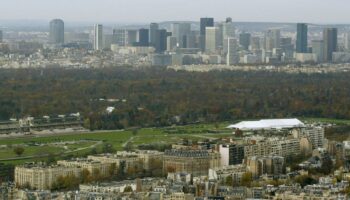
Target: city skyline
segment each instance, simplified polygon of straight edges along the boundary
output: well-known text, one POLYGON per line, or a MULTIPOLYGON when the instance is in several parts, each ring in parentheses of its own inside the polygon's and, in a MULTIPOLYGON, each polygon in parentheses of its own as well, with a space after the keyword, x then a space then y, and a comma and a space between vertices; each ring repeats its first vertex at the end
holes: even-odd
POLYGON ((208 0, 197 1, 173 0, 164 1, 158 0, 140 1, 142 0, 123 0, 119 1, 105 0, 100 1, 92 0, 87 1, 77 0, 73 2, 67 0, 63 0, 58 3, 50 1, 38 0, 27 1, 19 0, 7 1, 2 4, 6 9, 0 13, 0 19, 5 20, 47 20, 56 18, 60 18, 66 21, 77 22, 85 22, 89 21, 98 23, 107 22, 130 23, 144 23, 164 21, 193 21, 206 16, 213 17, 219 21, 223 21, 227 16, 231 16, 234 21, 259 22, 301 22, 326 24, 330 23, 339 24, 348 24, 350 15, 347 11, 347 8, 350 3, 344 0, 326 0, 321 2, 314 0, 305 1, 301 0, 296 0, 292 2, 284 0, 280 1, 274 0, 267 0, 263 1, 257 0, 240 1, 220 0, 215 2, 208 0), (320 13, 329 13, 326 15, 320 15, 320 13))

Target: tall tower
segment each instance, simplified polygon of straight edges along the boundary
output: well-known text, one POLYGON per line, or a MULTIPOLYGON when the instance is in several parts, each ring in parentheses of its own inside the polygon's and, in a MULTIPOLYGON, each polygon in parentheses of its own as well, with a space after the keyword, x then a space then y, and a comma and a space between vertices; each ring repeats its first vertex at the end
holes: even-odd
POLYGON ((97 50, 102 50, 103 48, 103 26, 100 24, 96 24, 94 27, 94 49, 97 50))
POLYGON ((297 33, 296 48, 296 52, 299 53, 307 53, 308 49, 308 28, 307 24, 303 23, 298 23, 297 26, 297 33))
POLYGON ((186 41, 188 37, 191 33, 191 24, 189 23, 173 23, 172 25, 171 23, 171 28, 172 36, 176 37, 178 45, 180 48, 184 48, 188 47, 186 45, 187 42, 186 41))
POLYGON ((200 21, 200 47, 202 50, 202 51, 206 50, 205 42, 206 40, 206 28, 209 27, 214 27, 214 18, 201 18, 200 21))
POLYGON ((323 61, 326 62, 331 62, 332 60, 332 54, 337 51, 337 35, 338 31, 337 28, 325 28, 323 32, 324 50, 324 56, 323 61))
POLYGON ((50 27, 49 38, 49 42, 53 44, 63 44, 64 42, 64 24, 63 20, 59 19, 52 19, 54 20, 50 21, 50 27))
POLYGON ((266 42, 265 46, 265 50, 270 51, 271 51, 275 48, 280 48, 280 40, 281 36, 280 33, 280 29, 269 29, 265 34, 265 42, 266 42))
POLYGON ((139 47, 140 46, 149 46, 149 29, 139 29, 138 40, 139 47))
POLYGON ((0 43, 4 42, 3 41, 3 33, 1 29, 0 31, 0 43))
POLYGON ((219 46, 220 42, 220 32, 218 27, 206 27, 206 39, 205 37, 206 51, 209 53, 215 53, 219 46))
POLYGON ((317 61, 319 62, 323 62, 324 56, 324 41, 322 40, 312 40, 312 53, 316 54, 317 56, 317 61))
POLYGON ((251 34, 250 33, 246 33, 244 32, 240 34, 239 37, 239 44, 245 49, 243 50, 248 50, 250 45, 251 38, 251 34))
POLYGON ((157 32, 159 29, 159 25, 156 23, 151 23, 150 25, 150 29, 149 36, 150 46, 156 47, 157 36, 157 32))
POLYGON ((238 63, 238 59, 239 57, 237 52, 238 46, 238 44, 237 39, 232 38, 228 38, 227 41, 228 50, 226 58, 226 63, 228 66, 231 65, 236 64, 238 63))

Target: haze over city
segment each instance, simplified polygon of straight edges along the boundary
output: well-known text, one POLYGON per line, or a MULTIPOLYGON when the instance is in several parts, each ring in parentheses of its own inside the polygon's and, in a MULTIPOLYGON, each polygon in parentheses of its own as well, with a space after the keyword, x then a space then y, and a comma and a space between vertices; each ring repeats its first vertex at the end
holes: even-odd
POLYGON ((0 0, 0 200, 219 200, 273 199, 278 200, 345 200, 350 198, 350 25, 350 0, 0 0))
POLYGON ((130 23, 146 23, 156 21, 185 20, 196 20, 201 17, 206 16, 210 16, 214 17, 218 20, 224 20, 227 16, 231 16, 235 21, 268 22, 297 22, 320 23, 340 23, 345 24, 350 23, 350 13, 347 11, 350 6, 350 1, 344 0, 243 0, 157 0, 62 0, 58 1, 52 0, 13 0, 9 1, 2 1, 2 9, 0 13, 0 19, 5 20, 48 20, 54 18, 61 18, 66 21, 85 22, 107 22, 130 23))

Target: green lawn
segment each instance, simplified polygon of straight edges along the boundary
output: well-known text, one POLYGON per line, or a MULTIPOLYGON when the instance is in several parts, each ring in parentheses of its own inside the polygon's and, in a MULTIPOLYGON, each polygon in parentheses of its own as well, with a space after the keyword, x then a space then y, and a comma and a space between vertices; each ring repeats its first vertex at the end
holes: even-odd
POLYGON ((304 122, 316 122, 327 123, 341 125, 350 125, 350 120, 343 119, 339 119, 325 118, 299 118, 304 122))
MULTIPOLYGON (((102 141, 110 143, 117 150, 122 150, 124 143, 133 137, 131 143, 135 146, 140 144, 157 143, 178 143, 181 139, 200 140, 207 138, 217 138, 231 136, 231 131, 224 128, 229 124, 225 122, 226 123, 214 124, 199 124, 183 126, 179 126, 159 128, 145 128, 139 129, 135 135, 133 134, 131 130, 114 132, 94 133, 83 133, 67 135, 60 135, 24 138, 12 139, 0 139, 0 145, 28 144, 35 143, 47 144, 44 146, 35 146, 25 147, 25 153, 21 156, 33 156, 43 154, 43 152, 48 153, 62 153, 66 151, 63 147, 53 146, 50 143, 66 141, 80 141, 84 140, 83 142, 76 144, 66 145, 69 150, 73 150, 90 146, 96 143, 96 141, 102 141)), ((11 147, 7 149, 0 149, 0 159, 16 157, 11 147)), ((46 160, 47 158, 36 159, 32 159, 9 161, 8 162, 15 164, 31 161, 46 160)), ((70 154, 74 156, 81 156, 91 151, 90 148, 70 154)))

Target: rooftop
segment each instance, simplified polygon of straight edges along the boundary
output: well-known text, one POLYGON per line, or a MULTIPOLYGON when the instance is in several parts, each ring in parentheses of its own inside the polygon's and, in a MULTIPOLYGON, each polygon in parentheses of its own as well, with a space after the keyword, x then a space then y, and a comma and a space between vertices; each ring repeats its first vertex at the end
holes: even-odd
POLYGON ((299 120, 295 118, 293 119, 265 119, 257 121, 243 121, 236 124, 233 124, 227 127, 228 128, 232 129, 249 130, 255 130, 274 129, 286 129, 291 128, 304 127, 305 125, 304 123, 299 120))

